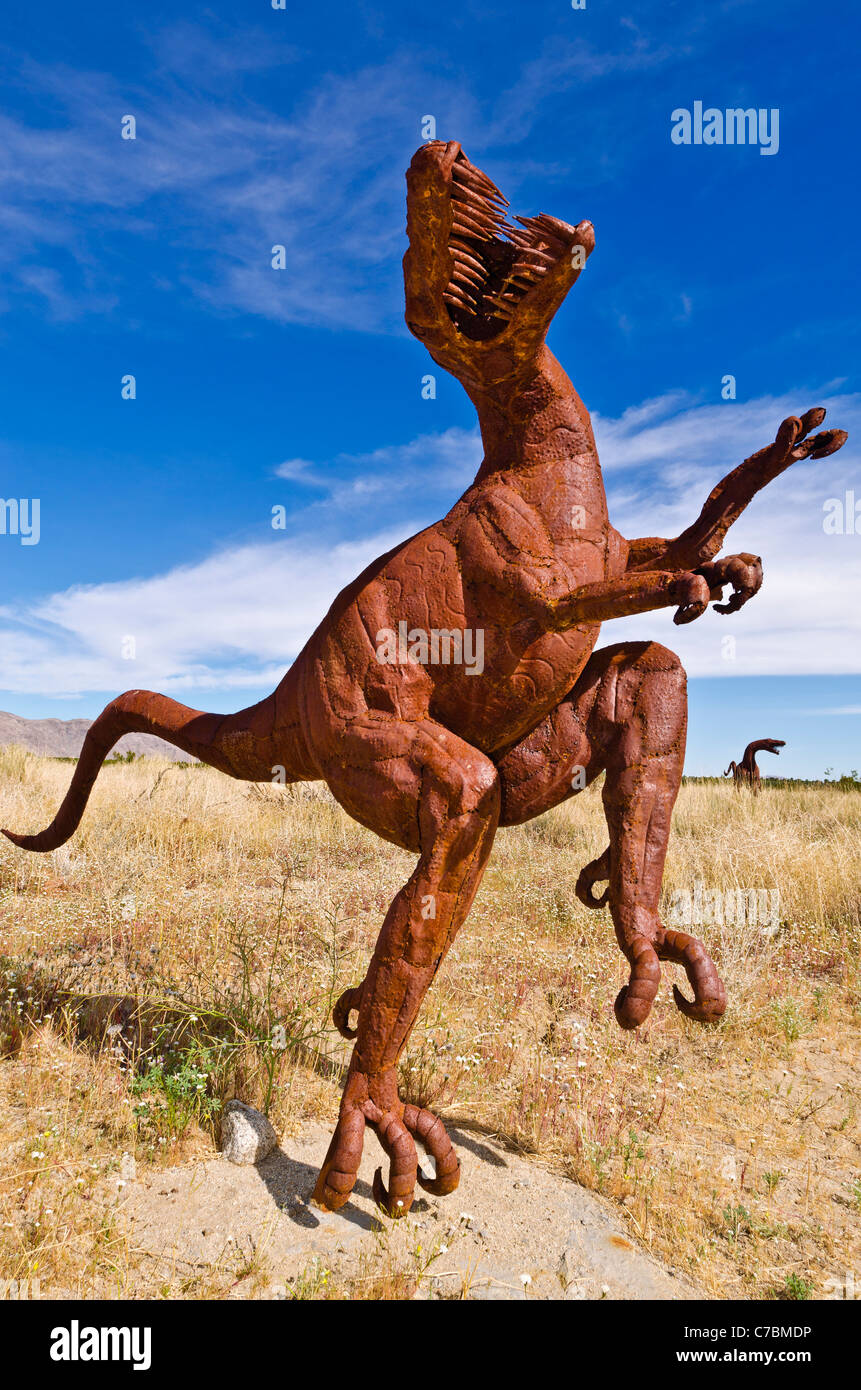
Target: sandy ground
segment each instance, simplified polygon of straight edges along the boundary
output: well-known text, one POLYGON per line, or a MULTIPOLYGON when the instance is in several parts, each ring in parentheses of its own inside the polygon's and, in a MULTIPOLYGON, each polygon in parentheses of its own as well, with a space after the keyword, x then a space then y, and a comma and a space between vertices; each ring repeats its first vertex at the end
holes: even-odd
POLYGON ((238 1167, 218 1157, 164 1170, 128 1184, 119 1203, 123 1221, 128 1222, 133 1247, 159 1263, 169 1277, 246 1257, 249 1271, 232 1289, 233 1296, 279 1297, 294 1291, 297 1281, 329 1271, 336 1280, 378 1279, 382 1270, 426 1269, 414 1297, 482 1299, 667 1299, 699 1297, 701 1292, 636 1246, 610 1203, 477 1135, 453 1128, 452 1136, 462 1160, 462 1178, 458 1190, 444 1200, 421 1194, 404 1222, 393 1223, 378 1215, 371 1193, 372 1173, 381 1156, 371 1136, 351 1201, 338 1213, 325 1213, 307 1200, 330 1139, 327 1129, 314 1125, 276 1150, 257 1167, 238 1167))

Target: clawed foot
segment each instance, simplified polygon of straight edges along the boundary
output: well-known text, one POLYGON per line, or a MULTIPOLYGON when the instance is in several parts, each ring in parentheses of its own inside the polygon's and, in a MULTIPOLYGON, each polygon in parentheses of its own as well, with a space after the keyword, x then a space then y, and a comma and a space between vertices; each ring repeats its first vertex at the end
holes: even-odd
POLYGON ((704 578, 710 590, 710 599, 715 600, 723 598, 723 586, 731 585, 733 591, 727 603, 714 602, 714 610, 723 614, 735 613, 761 589, 763 578, 761 558, 746 552, 735 555, 727 556, 699 567, 696 573, 704 578))
MULTIPOLYGON (((661 980, 660 961, 669 960, 683 965, 694 992, 694 1001, 689 1001, 674 984, 673 993, 675 1004, 685 1016, 703 1023, 717 1022, 726 1009, 726 991, 712 960, 701 942, 688 934, 669 930, 659 924, 654 939, 641 934, 634 935, 623 948, 631 966, 630 980, 618 994, 613 1008, 619 1025, 626 1030, 635 1028, 644 1022, 650 1011, 661 980)), ((610 845, 600 856, 585 866, 578 878, 575 890, 578 899, 590 908, 600 908, 609 901, 609 887, 598 897, 593 892, 594 885, 610 877, 610 845)))
POLYGON ((673 616, 673 622, 677 625, 687 624, 699 617, 706 611, 710 598, 709 584, 699 572, 683 571, 675 578, 671 592, 672 601, 679 605, 673 616))
POLYGON ((674 961, 684 966, 690 984, 694 992, 694 1002, 688 1001, 675 984, 673 988, 674 1001, 681 1012, 689 1018, 704 1023, 713 1023, 718 1021, 725 1011, 727 1002, 725 987, 703 943, 688 934, 662 928, 656 943, 658 959, 674 961))
POLYGON ((692 936, 660 927, 652 942, 641 935, 635 936, 625 949, 631 968, 629 983, 621 989, 615 1003, 615 1015, 620 1026, 627 1030, 635 1028, 644 1022, 649 1013, 660 983, 660 960, 671 960, 683 965, 694 993, 694 1000, 690 1002, 674 984, 673 995, 676 1006, 685 1016, 702 1023, 716 1023, 724 1013, 726 1006, 726 990, 703 943, 692 936))
POLYGON ((388 1189, 384 1183, 381 1168, 376 1170, 373 1181, 374 1200, 390 1217, 405 1216, 412 1205, 416 1182, 426 1191, 438 1196, 448 1195, 458 1186, 460 1165, 442 1121, 430 1112, 412 1104, 400 1105, 393 1071, 371 1078, 352 1068, 342 1102, 340 1117, 314 1191, 314 1200, 327 1210, 337 1210, 347 1202, 355 1183, 362 1154, 366 1124, 372 1127, 389 1159, 390 1168, 388 1189), (418 1137, 435 1164, 434 1176, 426 1176, 419 1167, 415 1141, 418 1137))
POLYGON ((810 457, 817 459, 826 457, 837 451, 847 439, 847 432, 839 429, 829 429, 811 436, 810 431, 816 429, 824 420, 827 411, 821 407, 813 407, 799 417, 787 417, 779 427, 774 444, 768 447, 769 451, 774 450, 777 456, 787 461, 795 461, 810 457))

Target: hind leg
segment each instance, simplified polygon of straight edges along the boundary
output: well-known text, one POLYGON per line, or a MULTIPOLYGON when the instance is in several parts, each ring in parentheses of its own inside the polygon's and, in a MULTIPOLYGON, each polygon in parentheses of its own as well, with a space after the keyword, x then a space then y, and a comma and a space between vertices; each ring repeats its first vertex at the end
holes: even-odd
POLYGON ((434 975, 471 905, 491 848, 500 812, 497 770, 488 758, 429 719, 411 723, 373 714, 351 726, 339 742, 337 763, 328 768, 330 789, 351 814, 386 838, 419 852, 417 868, 389 907, 363 986, 339 1000, 334 1021, 346 1027, 350 1009, 358 1009, 356 1041, 342 1100, 339 1121, 315 1188, 315 1200, 332 1210, 346 1203, 358 1172, 366 1122, 371 1124, 390 1160, 390 1183, 387 1191, 378 1169, 374 1183, 375 1198, 393 1216, 408 1212, 416 1182, 441 1195, 455 1189, 460 1167, 442 1123, 428 1112, 402 1103, 397 1090, 396 1065, 434 975), (435 1159, 437 1176, 428 1180, 418 1174, 414 1135, 420 1138, 435 1159))
POLYGON ((574 793, 572 781, 576 767, 583 768, 587 784, 605 769, 603 800, 610 840, 609 849, 580 875, 576 892, 587 905, 599 907, 608 901, 619 945, 631 965, 630 980, 616 999, 616 1017, 622 1028, 634 1028, 646 1019, 660 982, 659 959, 675 960, 684 965, 695 995, 693 1004, 674 989, 677 1006, 699 1021, 714 1021, 725 1011, 725 990, 703 946, 689 935, 664 929, 658 910, 672 812, 682 775, 687 717, 685 674, 676 656, 654 642, 613 646, 594 653, 573 690, 536 730, 499 760, 503 805, 500 824, 517 824, 542 813, 574 793), (598 900, 591 894, 594 882, 609 879, 608 891, 598 900))

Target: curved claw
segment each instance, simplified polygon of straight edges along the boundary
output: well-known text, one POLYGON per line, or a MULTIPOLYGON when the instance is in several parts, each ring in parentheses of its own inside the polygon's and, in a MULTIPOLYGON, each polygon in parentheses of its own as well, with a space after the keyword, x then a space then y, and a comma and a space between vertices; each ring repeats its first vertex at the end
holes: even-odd
POLYGON ((600 857, 586 865, 580 872, 575 887, 575 896, 587 906, 596 910, 606 905, 609 899, 609 885, 600 896, 594 896, 591 890, 596 882, 608 880, 610 875, 610 847, 608 846, 600 857))
POLYGON ((352 1109, 341 1116, 329 1147, 314 1190, 313 1200, 324 1209, 336 1211, 346 1203, 355 1184, 361 1158, 365 1131, 365 1117, 359 1109, 352 1109))
POLYGON ((393 1115, 383 1119, 377 1127, 378 1137, 390 1160, 389 1188, 385 1186, 380 1167, 375 1171, 372 1187, 375 1202, 391 1217, 397 1219, 407 1215, 413 1201, 417 1172, 417 1157, 414 1143, 403 1122, 393 1115))
POLYGON ((698 601, 693 603, 679 607, 675 612, 673 616, 673 621, 675 625, 685 625, 691 623, 704 614, 708 606, 707 602, 698 601))
POLYGON ((440 1119, 427 1110, 408 1104, 404 1108, 404 1123, 411 1134, 419 1138, 434 1161, 436 1175, 432 1178, 425 1177, 419 1165, 417 1172, 417 1179, 422 1189, 436 1196, 447 1196, 458 1187, 460 1175, 460 1164, 444 1125, 440 1119))
POLYGON ((826 410, 822 407, 814 407, 805 412, 800 419, 801 431, 802 437, 808 434, 812 429, 816 429, 824 421, 826 414, 826 410))
POLYGON ((332 1015, 333 1023, 343 1038, 353 1041, 357 1036, 357 1030, 349 1027, 349 1018, 350 1012, 360 1010, 364 982, 358 986, 348 989, 339 998, 333 1008, 332 1015))
POLYGON ((621 989, 615 1001, 614 1010, 617 1021, 622 1028, 628 1030, 635 1028, 644 1022, 649 1013, 660 983, 660 967, 655 948, 642 936, 635 936, 627 947, 625 952, 631 963, 629 983, 621 989))
POLYGON ((704 1023, 716 1023, 725 1012, 727 1000, 725 988, 709 955, 702 943, 686 933, 665 930, 658 946, 658 958, 672 960, 683 965, 695 996, 693 1001, 689 1001, 681 992, 677 985, 673 985, 673 996, 677 1007, 687 1018, 704 1023))
POLYGON ((847 432, 839 429, 829 429, 809 438, 798 442, 791 450, 792 457, 798 460, 808 457, 819 459, 829 456, 841 448, 848 437, 847 432))

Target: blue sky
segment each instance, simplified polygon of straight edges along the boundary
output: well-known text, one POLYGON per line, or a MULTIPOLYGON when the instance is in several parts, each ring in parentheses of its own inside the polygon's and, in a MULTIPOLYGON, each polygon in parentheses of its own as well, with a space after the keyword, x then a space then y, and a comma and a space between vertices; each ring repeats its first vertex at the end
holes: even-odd
POLYGON ((257 699, 275 684, 337 591, 372 555, 448 510, 481 459, 472 408, 458 384, 439 373, 436 400, 422 400, 420 384, 431 362, 403 326, 404 174, 427 114, 500 184, 517 211, 594 221, 598 248, 551 330, 550 342, 592 412, 614 521, 626 534, 674 534, 691 520, 717 478, 771 438, 782 416, 822 403, 851 440, 833 459, 799 466, 765 491, 730 534, 731 550, 755 549, 765 560, 764 591, 740 614, 675 629, 664 612, 605 626, 603 641, 654 636, 677 649, 691 675, 688 771, 716 772, 753 737, 785 737, 788 748, 765 771, 812 776, 861 764, 861 535, 824 532, 825 503, 854 490, 861 504, 861 399, 857 379, 857 17, 843 4, 732 0, 705 4, 502 3, 251 5, 48 3, 4 15, 0 128, 0 296, 2 496, 40 499, 40 543, 0 534, 0 707, 29 716, 92 716, 121 688, 156 687, 199 707, 226 711, 257 699), (780 149, 672 144, 671 111, 704 105, 779 110, 780 149), (271 269, 272 245, 287 247, 287 269, 271 269), (136 400, 121 400, 121 377, 136 376, 136 400), (121 119, 135 116, 136 140, 120 139, 121 119), (724 375, 736 377, 736 400, 721 400, 724 375), (287 508, 286 530, 271 529, 275 505, 287 508))

